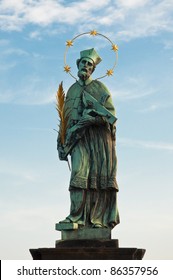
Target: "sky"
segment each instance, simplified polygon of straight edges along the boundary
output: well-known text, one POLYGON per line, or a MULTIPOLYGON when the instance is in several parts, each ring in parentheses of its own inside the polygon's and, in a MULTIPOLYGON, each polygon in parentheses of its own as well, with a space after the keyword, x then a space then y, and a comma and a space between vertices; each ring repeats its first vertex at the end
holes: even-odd
MULTIPOLYGON (((173 106, 173 0, 86 0, 82 1, 44 0, 0 0, 0 167, 0 259, 9 260, 31 260, 29 248, 55 247, 55 241, 61 239, 60 233, 55 231, 55 223, 65 218, 69 213, 70 204, 68 187, 70 174, 67 164, 58 159, 56 144, 58 124, 59 120, 55 107, 55 97, 58 86, 62 80, 66 92, 74 80, 70 75, 64 72, 64 56, 66 41, 84 32, 95 30, 108 37, 119 47, 117 64, 113 75, 101 80, 111 92, 117 115, 117 139, 116 148, 118 160, 117 180, 119 185, 118 201, 121 223, 112 230, 112 238, 119 239, 120 247, 133 247, 146 249, 145 260, 164 260, 173 259, 173 218, 173 106)), ((67 53, 67 61, 76 77, 76 61, 81 50, 94 47, 103 59, 96 69, 93 78, 103 75, 112 67, 115 59, 109 41, 98 36, 85 35, 76 40, 74 45, 67 53)))

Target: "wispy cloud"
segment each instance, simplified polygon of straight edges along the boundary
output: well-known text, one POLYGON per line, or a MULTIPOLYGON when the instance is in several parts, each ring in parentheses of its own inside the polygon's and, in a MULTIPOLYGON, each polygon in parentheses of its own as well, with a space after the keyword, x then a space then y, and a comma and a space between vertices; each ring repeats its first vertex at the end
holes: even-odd
POLYGON ((123 88, 121 89, 117 89, 113 94, 116 98, 118 100, 122 101, 126 101, 136 99, 144 98, 148 96, 153 95, 155 92, 155 90, 151 88, 152 89, 143 89, 140 91, 139 91, 136 89, 133 90, 133 88, 129 89, 129 90, 125 88, 123 90, 123 88))
MULTIPOLYGON (((13 100, 12 94, 8 89, 4 94, 4 90, 3 93, 0 93, 0 103, 7 103, 11 102, 12 98, 13 100)), ((2 70, 1 66, 0 68, 0 72, 2 70)))
POLYGON ((28 183, 29 184, 36 182, 38 183, 39 182, 39 178, 38 174, 36 174, 35 170, 28 169, 22 166, 22 163, 20 167, 16 162, 15 162, 12 167, 12 162, 4 160, 1 160, 0 165, 1 171, 0 169, 1 186, 2 188, 2 181, 3 183, 3 187, 9 186, 10 185, 14 187, 21 187, 28 183), (6 178, 5 180, 3 179, 6 178))
POLYGON ((8 56, 11 55, 15 55, 16 57, 16 55, 20 56, 25 55, 29 55, 28 52, 27 52, 24 50, 17 48, 9 48, 5 49, 2 53, 3 57, 4 55, 8 56))
POLYGON ((54 80, 54 78, 50 78, 48 83, 44 78, 44 72, 41 67, 38 72, 37 66, 38 64, 42 65, 46 65, 47 61, 47 56, 40 54, 36 52, 29 52, 19 47, 15 47, 9 42, 3 41, 1 39, 0 66, 0 103, 12 103, 19 104, 38 105, 42 105, 51 103, 55 100, 56 86, 54 80), (28 69, 31 65, 32 71, 28 72, 28 69), (13 86, 8 82, 13 80, 13 86), (25 71, 21 71, 22 68, 25 71))
POLYGON ((0 66, 0 71, 4 71, 2 72, 7 71, 10 69, 14 68, 16 66, 16 62, 7 62, 9 63, 2 62, 0 66))
MULTIPOLYGON (((16 0, 12 1, 2 0, 0 6, 1 13, 0 18, 0 25, 2 30, 22 30, 23 27, 29 24, 34 24, 43 27, 47 27, 53 24, 69 25, 77 25, 76 28, 80 28, 84 27, 91 28, 95 27, 100 28, 104 26, 104 28, 110 30, 110 26, 114 27, 116 31, 116 37, 120 40, 128 40, 139 37, 143 37, 157 34, 157 32, 164 31, 173 32, 173 22, 172 13, 173 9, 172 0, 164 0, 160 1, 150 0, 106 0, 101 0, 97 1, 87 0, 81 2, 77 1, 71 2, 47 0, 29 1, 18 1, 16 0)), ((31 33, 31 37, 35 38, 39 34, 35 33, 31 33)))
MULTIPOLYGON (((126 21, 122 22, 121 29, 118 33, 118 37, 121 39, 127 40, 139 37, 144 37, 156 34, 161 31, 166 31, 173 32, 173 25, 172 10, 173 12, 172 0, 165 0, 157 2, 153 1, 143 1, 143 5, 141 1, 127 1, 127 2, 135 4, 131 6, 131 9, 126 9, 129 7, 122 5, 123 12, 125 15, 125 20, 126 21), (141 6, 137 4, 139 2, 141 6)), ((118 1, 124 4, 125 1, 118 1)))
POLYGON ((169 103, 162 104, 156 103, 151 105, 143 109, 138 110, 138 112, 142 113, 153 112, 163 109, 165 109, 173 107, 173 103, 171 102, 169 103))
POLYGON ((54 86, 51 81, 49 85, 44 83, 44 80, 36 76, 37 75, 33 76, 31 75, 30 77, 26 77, 27 85, 27 87, 24 87, 23 85, 25 82, 24 80, 20 89, 17 95, 13 96, 13 102, 19 104, 36 105, 40 105, 49 104, 55 102, 55 98, 56 90, 54 86))
POLYGON ((32 40, 33 39, 41 40, 42 36, 40 31, 36 30, 34 31, 29 34, 29 36, 32 40))
POLYGON ((141 76, 136 77, 130 76, 132 77, 125 77, 123 83, 118 85, 116 89, 117 90, 113 89, 111 91, 113 96, 115 96, 117 100, 124 101, 126 101, 136 99, 144 98, 151 95, 155 94, 157 90, 158 89, 154 88, 150 85, 148 83, 144 78, 140 77, 141 76))
MULTIPOLYGON (((13 89, 6 89, 0 90, 3 92, 1 93, 0 94, 0 103, 10 103, 26 105, 44 105, 53 103, 55 100, 56 89, 55 87, 46 85, 45 88, 40 81, 37 85, 37 81, 34 81, 34 78, 32 82, 30 85, 29 83, 27 87, 20 87, 14 91, 13 89)), ((0 69, 1 71, 1 66, 0 69)))
POLYGON ((9 43, 9 41, 4 39, 0 39, 0 47, 3 46, 7 46, 9 43))
POLYGON ((168 50, 172 50, 173 48, 173 40, 164 40, 163 43, 165 49, 168 50))
POLYGON ((165 151, 173 152, 173 143, 155 142, 146 141, 142 140, 137 140, 125 138, 121 138, 117 139, 117 141, 120 145, 136 148, 151 149, 165 151))

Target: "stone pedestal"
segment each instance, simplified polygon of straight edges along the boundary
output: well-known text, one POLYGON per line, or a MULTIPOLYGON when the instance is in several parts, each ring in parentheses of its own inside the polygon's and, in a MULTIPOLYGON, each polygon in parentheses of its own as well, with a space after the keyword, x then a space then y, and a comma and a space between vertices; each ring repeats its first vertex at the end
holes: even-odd
POLYGON ((107 239, 110 240, 111 238, 111 229, 107 228, 88 228, 86 227, 82 228, 78 228, 78 224, 74 223, 59 223, 55 225, 55 229, 59 231, 61 231, 61 239, 64 240, 94 240, 92 239, 103 240, 107 239))
POLYGON ((57 240, 56 243, 55 248, 48 248, 30 249, 30 252, 34 260, 141 260, 145 253, 145 249, 131 248, 123 248, 119 247, 119 241, 116 239, 111 239, 111 230, 106 228, 78 228, 78 224, 68 223, 60 223, 56 225, 56 230, 61 230, 61 240, 57 240))
POLYGON ((56 244, 56 248, 50 248, 30 249, 31 254, 34 260, 141 260, 145 253, 145 249, 129 248, 118 248, 118 240, 110 240, 101 242, 93 240, 82 240, 78 244, 78 240, 74 240, 70 242, 62 241, 61 243, 60 241, 56 244))

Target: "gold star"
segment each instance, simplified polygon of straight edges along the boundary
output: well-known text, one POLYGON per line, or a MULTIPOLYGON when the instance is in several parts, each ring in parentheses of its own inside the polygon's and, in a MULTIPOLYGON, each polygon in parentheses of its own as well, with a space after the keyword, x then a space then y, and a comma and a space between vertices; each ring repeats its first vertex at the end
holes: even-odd
POLYGON ((90 35, 95 36, 99 33, 95 30, 92 30, 90 33, 90 35))
POLYGON ((114 44, 112 44, 112 50, 116 52, 117 50, 118 52, 118 46, 114 44))
POLYGON ((109 76, 113 75, 113 71, 114 72, 111 68, 109 71, 108 69, 106 75, 109 76))
POLYGON ((67 74, 68 72, 69 74, 71 67, 67 65, 65 67, 64 65, 64 70, 67 74))
POLYGON ((66 42, 66 46, 69 47, 73 46, 73 41, 71 40, 67 40, 66 42))

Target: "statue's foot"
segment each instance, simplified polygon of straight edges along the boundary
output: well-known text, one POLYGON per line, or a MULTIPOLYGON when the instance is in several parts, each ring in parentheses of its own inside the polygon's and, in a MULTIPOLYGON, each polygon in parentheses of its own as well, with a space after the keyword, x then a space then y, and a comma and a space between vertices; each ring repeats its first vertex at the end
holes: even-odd
POLYGON ((67 218, 63 220, 58 223, 71 223, 71 220, 67 218))
POLYGON ((102 228, 102 225, 100 224, 93 224, 93 226, 91 227, 96 228, 102 228))
POLYGON ((116 225, 115 222, 111 222, 110 221, 109 226, 112 230, 115 226, 116 225))

